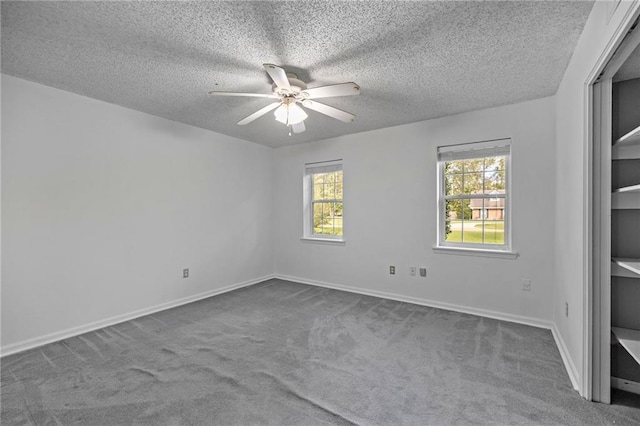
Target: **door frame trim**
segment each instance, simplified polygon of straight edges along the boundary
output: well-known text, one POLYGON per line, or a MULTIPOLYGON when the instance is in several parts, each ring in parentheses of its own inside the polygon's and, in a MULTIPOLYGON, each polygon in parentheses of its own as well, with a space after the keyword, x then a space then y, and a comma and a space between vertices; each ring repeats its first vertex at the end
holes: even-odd
POLYGON ((584 150, 584 175, 585 179, 583 209, 584 215, 584 246, 583 296, 584 306, 583 331, 583 369, 579 392, 585 399, 608 403, 610 402, 610 276, 610 215, 611 121, 611 92, 612 78, 640 43, 640 26, 636 27, 632 34, 627 36, 640 16, 640 1, 635 1, 628 9, 587 78, 584 85, 586 104, 586 138, 584 150))

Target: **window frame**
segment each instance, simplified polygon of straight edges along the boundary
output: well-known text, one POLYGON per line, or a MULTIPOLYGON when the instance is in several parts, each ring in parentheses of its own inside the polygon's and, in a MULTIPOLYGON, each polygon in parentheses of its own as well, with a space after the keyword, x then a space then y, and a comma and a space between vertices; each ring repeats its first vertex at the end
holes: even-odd
POLYGON ((302 240, 307 241, 344 244, 345 228, 345 201, 345 191, 344 168, 342 158, 336 160, 322 161, 305 163, 303 173, 303 233, 302 240), (342 204, 342 235, 338 235, 318 234, 314 233, 314 228, 313 223, 314 219, 313 208, 315 203, 336 203, 338 202, 342 204), (314 201, 313 175, 327 172, 329 171, 342 171, 342 199, 329 199, 318 201, 314 201))
POLYGON ((511 204, 511 195, 512 191, 511 178, 512 147, 511 138, 498 139, 453 145, 439 146, 437 151, 437 239, 434 250, 446 253, 462 254, 493 255, 500 257, 515 258, 518 254, 512 251, 512 232, 513 218, 511 204), (504 211, 503 215, 504 225, 504 244, 495 244, 446 241, 446 201, 453 199, 476 199, 489 200, 493 198, 504 198, 504 211), (492 193, 449 195, 445 195, 445 162, 454 160, 441 159, 441 151, 447 153, 455 152, 459 153, 466 152, 465 159, 482 158, 494 156, 486 150, 497 149, 501 147, 508 147, 508 153, 502 153, 497 154, 505 157, 505 185, 504 196, 497 197, 492 193), (473 156, 474 150, 483 151, 473 156))

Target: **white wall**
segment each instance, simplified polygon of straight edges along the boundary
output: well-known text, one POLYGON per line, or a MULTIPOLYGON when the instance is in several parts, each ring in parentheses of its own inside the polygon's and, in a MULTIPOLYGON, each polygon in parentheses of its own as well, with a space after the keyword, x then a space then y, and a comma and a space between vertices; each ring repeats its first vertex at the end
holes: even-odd
POLYGON ((274 190, 276 274, 280 276, 325 285, 349 287, 356 291, 390 294, 397 298, 487 314, 532 323, 549 325, 552 318, 554 218, 554 185, 555 106, 554 97, 479 111, 301 145, 280 148, 275 151, 274 190), (433 253, 432 247, 436 241, 436 146, 486 140, 512 137, 513 247, 521 255, 515 260, 433 253), (344 158, 345 200, 345 246, 326 245, 302 241, 302 176, 304 163, 344 158), (428 267, 428 279, 408 276, 410 265, 428 267), (533 279, 532 292, 521 291, 521 278, 533 279), (389 265, 396 265, 397 275, 389 276, 389 265))
POLYGON ((2 76, 2 353, 64 335, 65 330, 80 331, 87 325, 237 284, 255 281, 272 273, 271 194, 272 149, 265 147, 11 77, 2 76), (191 278, 182 279, 182 268, 190 268, 191 278))
POLYGON ((554 319, 560 335, 566 346, 581 393, 585 396, 583 351, 584 341, 585 288, 587 263, 586 252, 588 245, 585 236, 587 226, 588 156, 588 107, 587 90, 588 76, 595 68, 616 33, 620 33, 622 26, 640 5, 638 1, 632 2, 622 1, 611 16, 611 7, 616 2, 596 2, 566 71, 556 96, 557 123, 556 136, 556 200, 555 220, 556 224, 555 247, 556 266, 554 276, 555 287, 554 296, 554 319), (565 317, 565 301, 569 303, 569 316, 565 317))

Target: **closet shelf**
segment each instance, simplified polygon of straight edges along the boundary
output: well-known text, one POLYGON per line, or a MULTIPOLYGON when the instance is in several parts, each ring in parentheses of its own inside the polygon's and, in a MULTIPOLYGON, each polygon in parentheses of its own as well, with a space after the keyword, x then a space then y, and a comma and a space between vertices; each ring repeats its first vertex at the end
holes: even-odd
POLYGON ((640 259, 636 258, 613 258, 612 262, 622 270, 618 274, 612 267, 612 274, 618 276, 625 276, 629 277, 640 278, 640 259))
POLYGON ((627 186, 615 189, 611 192, 616 193, 637 192, 640 191, 640 184, 636 184, 636 185, 627 186))
POLYGON ((625 328, 616 327, 612 327, 611 330, 617 339, 620 343, 635 360, 636 362, 640 364, 640 330, 629 329, 625 328))
POLYGON ((627 133, 615 141, 613 145, 624 144, 633 144, 640 143, 640 126, 639 126, 627 133))
POLYGON ((622 145, 617 149, 612 150, 612 160, 625 160, 640 159, 640 145, 630 145, 626 146, 622 145))
POLYGON ((625 193, 613 193, 611 197, 611 208, 615 210, 634 209, 640 209, 640 190, 635 192, 625 193))

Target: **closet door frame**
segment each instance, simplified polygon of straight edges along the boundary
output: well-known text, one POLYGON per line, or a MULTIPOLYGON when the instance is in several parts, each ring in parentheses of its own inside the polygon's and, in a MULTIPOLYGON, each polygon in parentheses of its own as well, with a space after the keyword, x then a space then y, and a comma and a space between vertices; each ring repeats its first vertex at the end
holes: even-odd
POLYGON ((586 195, 587 230, 586 271, 585 293, 584 344, 583 350, 584 366, 581 394, 585 399, 606 403, 611 403, 611 355, 610 351, 611 335, 611 176, 612 87, 614 76, 640 43, 640 24, 637 24, 639 11, 635 8, 624 20, 600 60, 587 81, 590 123, 586 161, 588 179, 586 195))

